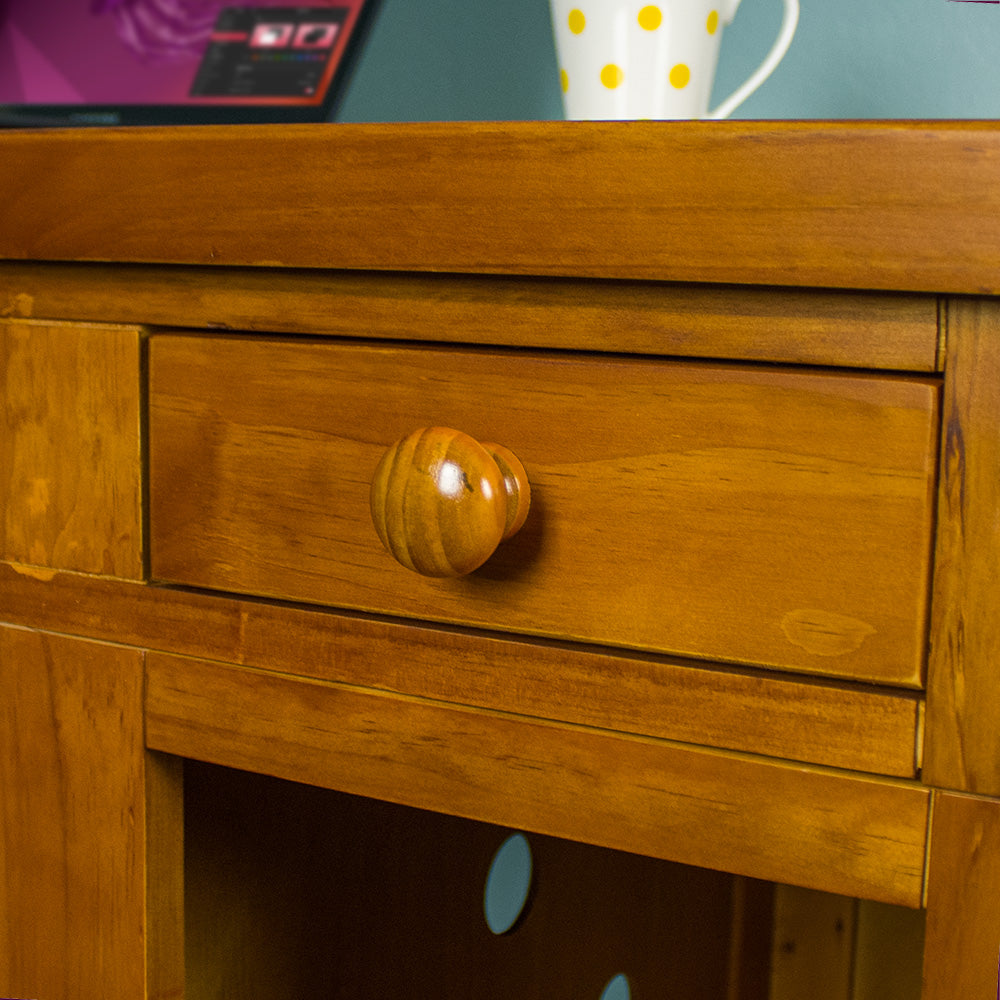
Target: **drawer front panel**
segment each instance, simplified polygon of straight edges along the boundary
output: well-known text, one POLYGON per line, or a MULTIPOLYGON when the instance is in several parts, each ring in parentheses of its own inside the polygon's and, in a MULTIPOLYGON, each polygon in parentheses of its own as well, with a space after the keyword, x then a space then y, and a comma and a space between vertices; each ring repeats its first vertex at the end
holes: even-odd
POLYGON ((925 636, 938 388, 931 380, 590 356, 157 334, 150 345, 151 556, 153 576, 160 581, 399 615, 910 686, 920 685, 925 636), (478 571, 456 580, 426 579, 402 568, 383 550, 370 520, 368 484, 387 446, 420 426, 453 426, 481 440, 500 442, 522 459, 533 487, 527 524, 478 571))

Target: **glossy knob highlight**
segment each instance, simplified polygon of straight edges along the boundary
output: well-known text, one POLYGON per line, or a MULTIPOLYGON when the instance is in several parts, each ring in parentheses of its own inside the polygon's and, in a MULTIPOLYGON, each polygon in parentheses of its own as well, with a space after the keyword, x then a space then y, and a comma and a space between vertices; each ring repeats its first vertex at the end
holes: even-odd
POLYGON ((429 577, 460 576, 474 571, 491 556, 501 541, 514 535, 524 523, 530 503, 530 488, 522 464, 509 450, 494 444, 482 444, 462 432, 448 428, 434 427, 417 430, 392 446, 382 458, 373 477, 370 499, 374 527, 386 548, 403 566, 429 577))

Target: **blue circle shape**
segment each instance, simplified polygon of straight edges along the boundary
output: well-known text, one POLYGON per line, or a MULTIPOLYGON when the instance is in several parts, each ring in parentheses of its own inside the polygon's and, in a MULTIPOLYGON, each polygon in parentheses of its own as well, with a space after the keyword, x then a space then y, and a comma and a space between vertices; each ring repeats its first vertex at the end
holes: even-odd
POLYGON ((629 981, 626 975, 622 974, 618 974, 611 979, 605 987, 601 995, 600 1000, 631 1000, 631 993, 629 981))
POLYGON ((484 895, 484 910, 486 922, 492 933, 499 935, 508 932, 518 920, 528 899, 532 877, 532 854, 527 839, 521 834, 513 834, 504 841, 494 855, 487 878, 484 895))

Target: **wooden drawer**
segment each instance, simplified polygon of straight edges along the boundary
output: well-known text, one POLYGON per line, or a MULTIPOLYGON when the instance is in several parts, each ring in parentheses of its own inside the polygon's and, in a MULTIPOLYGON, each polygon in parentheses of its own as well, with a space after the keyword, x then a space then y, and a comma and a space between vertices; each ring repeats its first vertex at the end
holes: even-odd
POLYGON ((385 346, 362 343, 167 334, 153 336, 150 349, 151 561, 153 577, 165 582, 886 683, 918 687, 922 680, 936 448, 938 384, 932 379, 574 354, 385 346), (385 448, 417 427, 446 425, 509 447, 525 464, 532 486, 532 508, 525 527, 474 574, 456 580, 425 579, 400 567, 384 550, 369 519, 369 483, 385 448))

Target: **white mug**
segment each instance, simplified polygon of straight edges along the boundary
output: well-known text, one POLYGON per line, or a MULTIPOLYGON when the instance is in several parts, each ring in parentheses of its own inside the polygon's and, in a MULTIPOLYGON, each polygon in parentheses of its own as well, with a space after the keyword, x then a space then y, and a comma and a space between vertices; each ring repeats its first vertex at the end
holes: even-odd
POLYGON ((566 117, 570 119, 610 120, 635 119, 725 118, 764 82, 785 55, 796 29, 799 11, 798 0, 784 0, 784 20, 778 37, 759 69, 734 93, 710 113, 708 108, 719 52, 722 27, 732 21, 741 0, 612 0, 550 0, 566 117))

